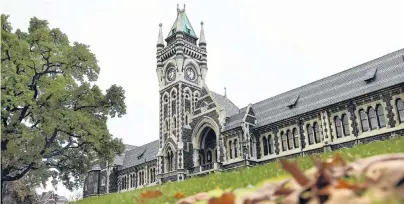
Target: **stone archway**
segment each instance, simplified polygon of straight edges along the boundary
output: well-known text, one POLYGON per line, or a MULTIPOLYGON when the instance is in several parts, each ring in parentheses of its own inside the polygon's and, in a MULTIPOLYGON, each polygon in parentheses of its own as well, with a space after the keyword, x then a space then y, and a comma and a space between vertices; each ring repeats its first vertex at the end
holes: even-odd
POLYGON ((208 117, 204 117, 195 127, 192 135, 192 139, 194 150, 193 157, 194 167, 202 166, 207 164, 209 168, 213 168, 213 163, 216 163, 218 160, 219 133, 219 129, 217 124, 213 119, 208 117))

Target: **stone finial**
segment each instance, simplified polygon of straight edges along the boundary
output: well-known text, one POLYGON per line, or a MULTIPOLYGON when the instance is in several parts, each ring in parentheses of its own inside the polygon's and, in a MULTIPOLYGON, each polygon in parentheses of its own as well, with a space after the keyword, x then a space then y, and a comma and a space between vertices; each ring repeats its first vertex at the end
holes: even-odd
POLYGON ((206 45, 206 41, 204 32, 204 28, 203 26, 204 24, 202 20, 201 23, 201 27, 200 34, 199 45, 204 44, 202 45, 206 45))
POLYGON ((162 23, 159 24, 159 29, 158 40, 157 44, 158 48, 160 46, 164 47, 163 35, 162 30, 162 23))
POLYGON ((180 12, 179 5, 177 2, 177 16, 178 16, 180 12))
POLYGON ((226 87, 224 87, 224 97, 227 98, 226 87))

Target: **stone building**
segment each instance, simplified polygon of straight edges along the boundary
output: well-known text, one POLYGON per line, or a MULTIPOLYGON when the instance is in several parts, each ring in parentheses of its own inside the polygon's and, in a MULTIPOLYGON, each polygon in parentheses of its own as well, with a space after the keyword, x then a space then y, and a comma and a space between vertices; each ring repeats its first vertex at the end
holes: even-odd
POLYGON ((404 135, 404 49, 399 50, 325 78, 281 94, 241 108, 237 107, 226 95, 221 95, 209 90, 205 82, 208 69, 207 58, 207 45, 202 22, 199 38, 194 31, 184 9, 177 8, 177 18, 164 41, 161 23, 159 30, 157 46, 157 65, 156 69, 159 86, 160 133, 159 139, 143 146, 129 148, 123 156, 117 158, 113 165, 97 165, 90 171, 85 184, 85 196, 138 188, 173 181, 179 181, 195 176, 247 166, 252 166, 273 161, 280 158, 294 157, 351 147, 355 145, 404 135))

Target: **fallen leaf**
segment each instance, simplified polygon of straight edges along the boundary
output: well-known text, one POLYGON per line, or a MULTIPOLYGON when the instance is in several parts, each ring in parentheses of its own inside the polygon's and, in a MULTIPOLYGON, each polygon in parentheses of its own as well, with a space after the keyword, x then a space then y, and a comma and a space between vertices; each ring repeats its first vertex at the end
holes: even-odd
POLYGON ((288 171, 298 183, 299 185, 304 186, 309 184, 310 182, 310 181, 307 177, 300 169, 297 165, 297 163, 293 163, 289 162, 286 160, 280 160, 280 162, 284 170, 288 171))
POLYGON ((185 197, 183 193, 179 192, 177 192, 174 196, 175 198, 180 199, 185 197))
POLYGON ((221 197, 217 197, 209 199, 208 204, 234 204, 235 202, 235 195, 231 192, 225 192, 221 197))

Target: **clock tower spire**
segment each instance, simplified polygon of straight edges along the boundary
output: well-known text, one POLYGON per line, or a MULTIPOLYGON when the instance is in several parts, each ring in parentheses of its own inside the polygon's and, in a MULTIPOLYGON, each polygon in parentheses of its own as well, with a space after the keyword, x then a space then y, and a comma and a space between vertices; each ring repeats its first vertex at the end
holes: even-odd
POLYGON ((196 103, 205 84, 205 80, 207 69, 207 61, 206 44, 203 23, 201 25, 200 38, 198 38, 185 12, 185 5, 182 10, 177 7, 177 18, 170 29, 164 43, 163 38, 162 26, 160 23, 157 45, 157 51, 156 55, 157 61, 157 65, 156 70, 159 84, 160 112, 160 142, 158 156, 158 166, 159 178, 162 182, 167 172, 176 171, 177 179, 180 180, 184 179, 185 174, 184 163, 184 150, 187 146, 183 142, 184 131, 189 131, 189 125, 192 121, 193 114, 196 103))

